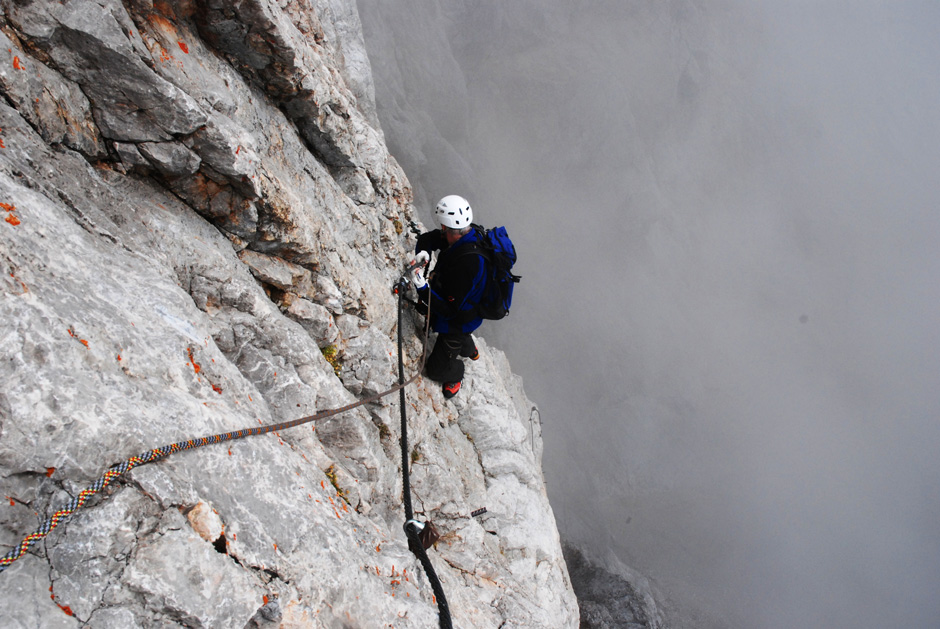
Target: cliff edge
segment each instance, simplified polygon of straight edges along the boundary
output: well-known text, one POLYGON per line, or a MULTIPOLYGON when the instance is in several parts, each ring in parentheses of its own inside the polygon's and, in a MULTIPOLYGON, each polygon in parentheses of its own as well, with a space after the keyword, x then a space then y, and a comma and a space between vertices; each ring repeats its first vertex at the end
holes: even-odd
MULTIPOLYGON (((354 1, 274 0, 151 2, 147 0, 3 0, 0 4, 0 351, 0 541, 6 553, 114 464, 164 444, 303 417, 386 390, 397 381, 397 304, 390 288, 414 242, 408 226, 416 220, 409 183, 377 127, 368 62, 354 1)), ((315 424, 186 451, 132 470, 0 573, 0 611, 6 627, 431 627, 438 623, 438 609, 425 574, 406 546, 397 394, 315 424)), ((541 474, 541 434, 534 408, 503 354, 477 339, 482 359, 469 365, 464 391, 445 402, 437 385, 420 379, 406 390, 414 509, 443 535, 430 554, 458 627, 575 627, 579 614, 541 474)), ((407 310, 404 320, 406 374, 420 366, 420 319, 407 310)))

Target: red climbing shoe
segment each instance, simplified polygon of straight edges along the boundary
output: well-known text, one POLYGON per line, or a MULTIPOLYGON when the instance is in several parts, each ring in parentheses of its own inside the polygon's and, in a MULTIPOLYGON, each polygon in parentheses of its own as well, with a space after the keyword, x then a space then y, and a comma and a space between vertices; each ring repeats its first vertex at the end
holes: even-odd
POLYGON ((459 391, 461 387, 461 381, 456 381, 458 382, 444 383, 442 387, 443 395, 445 399, 449 399, 455 396, 459 391))

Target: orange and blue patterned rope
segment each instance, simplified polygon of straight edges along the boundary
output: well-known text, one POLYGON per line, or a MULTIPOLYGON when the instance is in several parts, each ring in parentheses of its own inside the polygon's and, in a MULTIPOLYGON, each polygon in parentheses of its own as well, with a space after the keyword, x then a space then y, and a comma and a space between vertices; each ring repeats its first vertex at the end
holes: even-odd
MULTIPOLYGON (((400 390, 414 382, 420 375, 426 355, 426 349, 421 364, 414 376, 406 382, 401 383, 384 392, 339 408, 326 410, 316 414, 289 421, 230 432, 179 442, 154 449, 130 458, 110 468, 90 486, 83 490, 62 509, 56 512, 35 531, 27 536, 15 547, 0 559, 0 572, 6 570, 9 566, 27 553, 32 546, 43 539, 60 524, 66 521, 92 497, 107 487, 114 481, 136 467, 157 461, 175 453, 232 440, 284 430, 315 421, 334 416, 372 402, 400 390)), ((428 328, 426 325, 424 345, 427 345, 428 328)))
POLYGON ((26 537, 12 550, 0 559, 0 572, 27 553, 33 545, 44 538, 57 526, 68 519, 92 497, 107 487, 114 481, 136 467, 157 461, 175 453, 214 444, 286 429, 341 413, 374 400, 370 398, 338 409, 332 409, 310 416, 286 422, 214 435, 167 445, 140 454, 110 468, 90 486, 83 490, 62 509, 56 512, 35 531, 26 537))

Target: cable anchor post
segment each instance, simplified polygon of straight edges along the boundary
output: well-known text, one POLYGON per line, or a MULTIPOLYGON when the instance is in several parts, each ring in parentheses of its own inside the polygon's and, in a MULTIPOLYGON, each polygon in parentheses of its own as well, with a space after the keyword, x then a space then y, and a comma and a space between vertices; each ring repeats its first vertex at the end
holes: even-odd
MULTIPOLYGON (((413 518, 406 521, 403 526, 405 533, 410 545, 415 542, 419 543, 424 550, 428 550, 432 546, 440 539, 440 535, 431 522, 422 522, 413 518)), ((414 548, 411 552, 415 552, 414 548)))

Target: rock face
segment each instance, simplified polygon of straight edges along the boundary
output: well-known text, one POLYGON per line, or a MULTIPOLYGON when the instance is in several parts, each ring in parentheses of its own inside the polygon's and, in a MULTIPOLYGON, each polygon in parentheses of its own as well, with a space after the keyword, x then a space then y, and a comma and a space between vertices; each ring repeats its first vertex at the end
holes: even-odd
MULTIPOLYGON (((410 186, 377 129, 368 65, 354 2, 341 0, 235 1, 3 0, 0 30, 0 301, 0 493, 0 543, 6 552, 113 464, 168 443, 301 417, 385 390, 396 381, 397 302, 389 290, 414 237, 402 228, 415 218, 410 186)), ((0 611, 5 627, 429 627, 438 624, 437 607, 422 568, 409 551, 404 537, 398 407, 396 395, 311 426, 186 451, 134 470, 0 574, 0 611)), ((503 354, 478 340, 482 359, 469 365, 464 392, 446 403, 437 384, 420 379, 407 390, 414 509, 443 535, 431 553, 457 627, 573 627, 579 615, 541 475, 541 437, 533 408, 503 354)), ((404 319, 406 372, 418 369, 421 353, 417 319, 409 310, 404 319)))
POLYGON ((579 601, 581 629, 661 629, 665 626, 663 616, 656 603, 648 580, 622 565, 618 566, 620 574, 615 573, 588 560, 581 551, 565 543, 564 554, 569 569, 571 581, 579 601))

